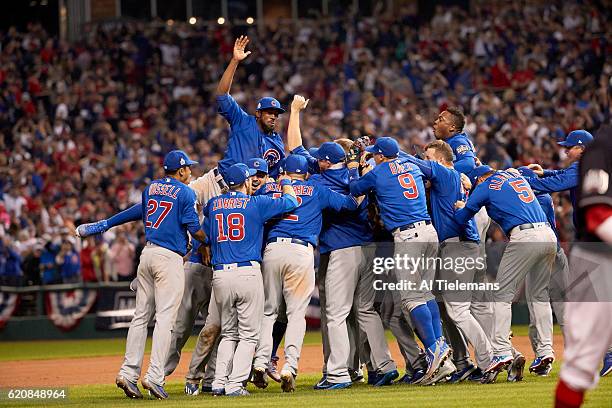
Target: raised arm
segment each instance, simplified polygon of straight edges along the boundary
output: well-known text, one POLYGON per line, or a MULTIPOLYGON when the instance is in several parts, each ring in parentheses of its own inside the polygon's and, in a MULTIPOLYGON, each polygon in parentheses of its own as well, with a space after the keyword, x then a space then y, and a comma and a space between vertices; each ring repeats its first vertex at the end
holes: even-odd
POLYGON ((287 148, 290 152, 303 144, 301 135, 300 126, 300 111, 306 108, 309 101, 302 96, 298 95, 294 95, 294 98, 291 104, 291 109, 288 127, 287 136, 287 148))
POLYGON ((240 36, 235 42, 232 59, 231 60, 223 74, 216 90, 216 95, 224 95, 229 93, 235 72, 240 61, 244 60, 252 51, 245 51, 245 48, 249 41, 248 36, 240 36))

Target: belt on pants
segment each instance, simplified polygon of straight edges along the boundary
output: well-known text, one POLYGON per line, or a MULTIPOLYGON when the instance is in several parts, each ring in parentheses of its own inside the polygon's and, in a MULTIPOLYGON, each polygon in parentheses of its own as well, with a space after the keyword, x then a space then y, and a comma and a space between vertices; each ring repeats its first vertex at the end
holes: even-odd
POLYGON ((180 256, 181 258, 184 257, 184 254, 182 254, 174 250, 170 249, 167 248, 150 241, 146 241, 146 246, 158 247, 161 248, 166 249, 180 256))
POLYGON ((219 171, 217 167, 213 168, 213 173, 215 177, 215 179, 222 192, 226 192, 230 189, 229 188, 219 171))
POLYGON ((270 239, 266 242, 267 244, 276 242, 283 243, 291 243, 301 245, 308 247, 312 246, 309 242, 299 239, 295 238, 275 237, 277 238, 272 238, 270 239))
POLYGON ((213 266, 213 270, 215 271, 219 271, 235 269, 239 267, 254 266, 259 266, 259 262, 255 261, 244 261, 240 262, 227 264, 217 264, 213 266))
POLYGON ((511 229, 510 234, 520 231, 531 229, 537 229, 546 227, 550 227, 550 224, 547 222, 540 222, 536 223, 529 223, 518 225, 511 229))
POLYGON ((469 242, 478 243, 478 241, 466 238, 467 237, 452 237, 444 240, 443 243, 452 242, 469 242))
POLYGON ((431 224, 431 221, 427 220, 425 221, 421 221, 410 224, 405 225, 397 228, 396 231, 400 232, 405 231, 410 229, 414 229, 418 227, 426 226, 431 224))

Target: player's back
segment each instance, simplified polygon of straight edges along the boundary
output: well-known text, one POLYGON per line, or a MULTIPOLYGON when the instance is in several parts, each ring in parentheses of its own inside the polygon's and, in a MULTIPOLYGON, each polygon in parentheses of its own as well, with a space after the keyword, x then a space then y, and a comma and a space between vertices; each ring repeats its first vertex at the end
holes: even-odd
MULTIPOLYGON (((151 182, 142 193, 143 217, 146 240, 183 255, 186 253, 188 240, 187 230, 184 217, 190 207, 193 209, 195 205, 195 193, 185 184, 171 177, 166 177, 151 182)), ((195 219, 197 223, 197 214, 195 219)))
MULTIPOLYGON (((322 223, 322 211, 318 188, 314 183, 307 181, 303 181, 297 180, 292 183, 298 202, 299 206, 289 214, 286 214, 279 219, 272 219, 268 232, 267 239, 280 237, 295 238, 307 241, 316 247, 322 223)), ((276 183, 268 183, 257 192, 277 199, 281 197, 281 186, 276 183)))
POLYGON ((427 210, 426 197, 422 173, 415 165, 408 163, 402 163, 400 158, 376 166, 373 171, 376 178, 375 192, 382 219, 387 230, 392 230, 399 227, 416 222, 430 220, 427 210))
POLYGON ((498 171, 486 181, 485 185, 488 190, 489 202, 487 209, 489 216, 497 222, 508 233, 510 228, 518 225, 530 223, 546 222, 547 220, 543 211, 533 192, 523 177, 514 175, 508 172, 498 171))

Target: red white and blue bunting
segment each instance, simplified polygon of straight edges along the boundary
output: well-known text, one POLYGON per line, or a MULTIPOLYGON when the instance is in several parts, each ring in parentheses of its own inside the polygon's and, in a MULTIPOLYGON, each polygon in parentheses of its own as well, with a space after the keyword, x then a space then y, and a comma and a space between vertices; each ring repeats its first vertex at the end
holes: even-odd
POLYGON ((97 290, 93 289, 77 289, 68 291, 46 292, 45 295, 46 311, 49 318, 55 326, 64 331, 68 331, 77 326, 80 321, 92 308, 96 300, 97 294, 97 290))

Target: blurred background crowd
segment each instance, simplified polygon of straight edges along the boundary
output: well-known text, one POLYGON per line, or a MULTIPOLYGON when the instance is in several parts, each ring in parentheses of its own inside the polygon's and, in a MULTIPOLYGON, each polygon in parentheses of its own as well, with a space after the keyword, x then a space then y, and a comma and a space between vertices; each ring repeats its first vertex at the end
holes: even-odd
MULTIPOLYGON (((565 157, 555 144, 573 129, 596 130, 610 108, 606 93, 612 71, 610 35, 610 9, 598 2, 542 2, 534 3, 473 1, 470 11, 451 7, 438 7, 431 21, 420 21, 415 7, 407 6, 394 14, 377 8, 372 17, 358 17, 350 12, 314 20, 279 21, 264 27, 152 22, 118 22, 85 26, 82 40, 69 43, 48 35, 38 23, 21 32, 12 28, 0 34, 0 284, 28 284, 91 281, 130 280, 143 244, 142 226, 136 223, 109 231, 102 237, 75 240, 74 225, 105 218, 140 201, 141 188, 159 174, 164 153, 179 147, 202 164, 193 170, 196 177, 215 165, 226 146, 228 126, 216 112, 213 92, 231 55, 235 37, 247 33, 252 54, 239 68, 230 93, 251 114, 259 97, 271 95, 287 106, 296 92, 311 99, 301 124, 306 148, 337 137, 390 136, 398 138, 406 151, 415 153, 434 138, 431 126, 439 111, 450 105, 462 107, 467 117, 466 131, 471 137, 482 161, 498 169, 538 162, 546 168, 565 167, 565 157)), ((557 194, 555 203, 562 240, 571 240, 571 205, 565 194, 557 194)), ((491 229, 490 240, 504 240, 500 230, 491 229)), ((280 131, 284 135, 289 114, 281 116, 280 131)))

